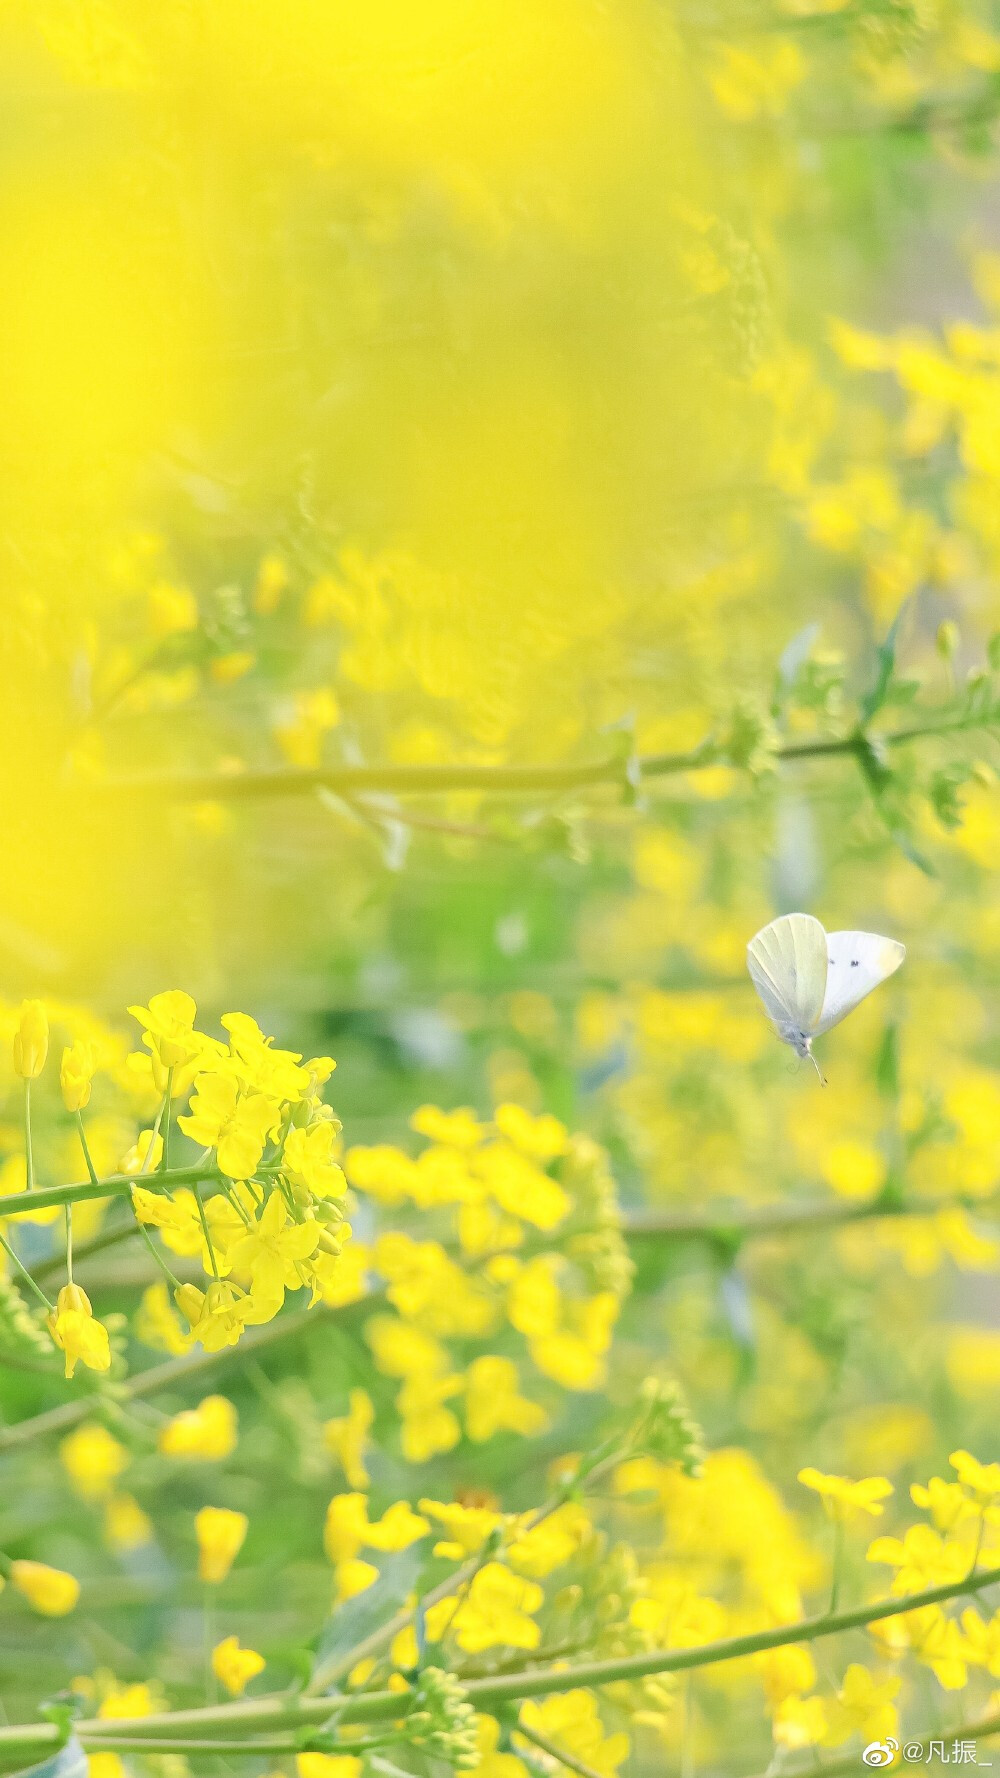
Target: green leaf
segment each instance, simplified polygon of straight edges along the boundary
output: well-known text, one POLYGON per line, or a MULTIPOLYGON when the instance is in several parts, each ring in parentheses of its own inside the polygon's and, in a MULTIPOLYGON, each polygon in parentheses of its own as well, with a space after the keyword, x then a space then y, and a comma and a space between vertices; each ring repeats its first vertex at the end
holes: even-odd
POLYGON ((418 1578, 426 1560, 426 1552, 419 1540, 405 1550, 390 1554, 383 1563, 378 1579, 362 1592, 337 1607, 319 1637, 312 1679, 313 1686, 322 1689, 326 1681, 325 1675, 336 1671, 344 1657, 396 1613, 415 1589, 418 1578))
POLYGON ((876 676, 871 689, 862 699, 860 705, 860 718, 862 726, 867 724, 884 704, 894 677, 897 646, 901 622, 907 607, 905 602, 900 608, 884 640, 878 647, 876 676))

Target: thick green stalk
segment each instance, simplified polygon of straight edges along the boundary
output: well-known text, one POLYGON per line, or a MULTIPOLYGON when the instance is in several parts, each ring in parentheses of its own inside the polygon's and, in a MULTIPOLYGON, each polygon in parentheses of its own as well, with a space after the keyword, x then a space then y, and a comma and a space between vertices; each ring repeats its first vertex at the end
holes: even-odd
POLYGON ((24 1421, 0 1428, 0 1452, 20 1446, 48 1433, 62 1433, 100 1409, 102 1399, 123 1407, 133 1400, 148 1397, 197 1377, 221 1364, 261 1349, 302 1331, 307 1326, 318 1325, 331 1311, 320 1309, 297 1311, 277 1317, 272 1322, 249 1328, 242 1335, 238 1346, 226 1347, 219 1351, 187 1353, 145 1370, 121 1385, 94 1388, 71 1400, 24 1421))
POLYGON ((0 1194, 0 1217, 51 1207, 62 1207, 69 1203, 115 1196, 128 1196, 135 1184, 172 1188, 182 1185, 207 1184, 211 1190, 222 1190, 222 1178, 217 1169, 201 1164, 139 1177, 117 1173, 103 1178, 39 1188, 29 1192, 0 1194))
MULTIPOLYGON (((370 794, 431 795, 467 789, 496 794, 545 794, 604 785, 617 788, 634 781, 700 770, 726 762, 724 750, 711 737, 690 751, 641 756, 632 762, 619 755, 583 764, 484 766, 472 764, 436 765, 346 766, 311 768, 278 767, 230 774, 214 772, 152 775, 114 781, 105 786, 109 794, 147 799, 157 794, 183 800, 218 800, 235 801, 306 794, 325 789, 342 796, 370 794)), ((814 758, 857 755, 867 739, 859 730, 846 735, 780 745, 771 751, 775 760, 792 762, 814 758)), ((968 715, 943 715, 918 727, 870 736, 875 745, 890 747, 972 726, 968 715)))
MULTIPOLYGON (((464 1690, 476 1709, 489 1710, 518 1700, 712 1666, 790 1645, 825 1638, 1000 1584, 999 1567, 917 1593, 883 1599, 850 1609, 692 1647, 653 1650, 634 1655, 569 1664, 469 1681, 464 1690)), ((307 1697, 282 1694, 225 1705, 126 1719, 88 1720, 75 1725, 85 1745, 98 1736, 103 1744, 218 1735, 221 1748, 229 1731, 240 1737, 248 1731, 274 1732, 327 1721, 331 1710, 331 1696, 307 1697)), ((57 1743, 60 1733, 54 1724, 38 1723, 0 1728, 0 1763, 21 1752, 39 1753, 57 1743)), ((353 1695, 348 1710, 351 1725, 395 1719, 405 1713, 402 1693, 384 1690, 353 1695)))

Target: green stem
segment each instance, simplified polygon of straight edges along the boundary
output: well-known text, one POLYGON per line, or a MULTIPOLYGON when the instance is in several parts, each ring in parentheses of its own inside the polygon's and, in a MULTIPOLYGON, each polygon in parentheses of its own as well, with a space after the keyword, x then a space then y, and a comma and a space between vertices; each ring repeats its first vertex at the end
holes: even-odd
POLYGON ((630 1241, 665 1239, 741 1240, 804 1232, 874 1219, 935 1215, 942 1208, 964 1208, 978 1212, 1000 1204, 997 1196, 975 1198, 963 1193, 924 1202, 903 1201, 884 1192, 860 1202, 833 1198, 813 1202, 765 1205, 728 1216, 724 1212, 695 1214, 640 1210, 625 1215, 622 1234, 630 1241))
POLYGON ((26 1189, 31 1192, 34 1187, 34 1171, 31 1126, 31 1108, 30 1104, 31 1080, 26 1077, 24 1081, 24 1134, 26 1177, 26 1189))
POLYGON ((171 1270, 167 1264, 155 1242, 146 1227, 136 1217, 136 1226, 148 1250, 157 1266, 175 1290, 181 1288, 181 1282, 171 1270))
POLYGON ((975 1547, 969 1571, 970 1576, 974 1576, 979 1561, 985 1529, 985 1506, 981 1506, 975 1547))
POLYGON ((205 1695, 209 1705, 216 1704, 218 1696, 216 1678, 212 1661, 214 1645, 214 1600, 211 1587, 206 1585, 203 1590, 202 1611, 203 1650, 205 1695))
MULTIPOLYGON (((360 1662, 380 1653, 414 1619, 416 1606, 402 1610, 343 1654, 334 1657, 317 1667, 305 1690, 307 1696, 336 1684, 360 1662)), ((593 1481, 620 1462, 624 1453, 619 1445, 611 1455, 602 1446, 541 1506, 522 1523, 511 1528, 518 1537, 534 1529, 574 1497, 584 1481, 593 1481)), ((420 1603, 424 1610, 456 1593, 461 1594, 491 1557, 488 1543, 485 1547, 424 1595, 420 1603)))
POLYGON ((73 1284, 73 1239, 72 1224, 73 1208, 72 1203, 67 1203, 64 1210, 65 1220, 65 1255, 67 1275, 68 1284, 73 1284))
POLYGON ((579 1775, 579 1778, 602 1778, 602 1774, 565 1748, 552 1741, 543 1733, 519 1720, 515 1733, 531 1742, 543 1752, 560 1763, 569 1770, 579 1775))
MULTIPOLYGON (((36 1209, 64 1205, 67 1201, 78 1202, 97 1198, 129 1195, 134 1184, 147 1182, 143 1175, 118 1173, 95 1180, 38 1188, 31 1193, 31 1208, 36 1209)), ((156 1174, 153 1183, 157 1189, 199 1184, 208 1186, 210 1196, 223 1189, 224 1177, 217 1167, 202 1162, 156 1174)), ((25 1193, 0 1193, 0 1218, 25 1210, 25 1193)), ((257 1170, 268 1177, 271 1171, 265 1165, 257 1170)))
POLYGON ((30 1273, 20 1260, 4 1234, 0 1231, 0 1244, 7 1253, 25 1282, 48 1313, 54 1312, 54 1306, 41 1290, 30 1273))
POLYGON ((193 1188, 203 1232, 208 1251, 211 1269, 214 1279, 220 1282, 220 1275, 216 1256, 209 1228, 199 1185, 195 1184, 193 1188))
POLYGON ((82 1112, 78 1110, 75 1114, 82 1151, 91 1184, 95 1186, 99 1185, 100 1181, 94 1165, 86 1135, 82 1112))
MULTIPOLYGON (((476 1709, 489 1711, 511 1701, 707 1667, 799 1643, 806 1643, 853 1630, 1000 1584, 999 1567, 979 1573, 971 1587, 968 1576, 915 1594, 888 1597, 838 1613, 809 1618, 702 1645, 645 1651, 641 1653, 469 1681, 464 1690, 476 1709)), ((142 1736, 190 1730, 225 1733, 230 1729, 293 1727, 327 1720, 331 1709, 330 1698, 285 1693, 205 1710, 187 1710, 138 1719, 100 1722, 101 1734, 142 1736)), ((405 1694, 384 1690, 350 1696, 351 1723, 393 1720, 401 1715, 405 1694)), ((0 1730, 0 1758, 10 1736, 25 1736, 24 1728, 12 1731, 0 1730)), ((85 1723, 80 1728, 89 1731, 96 1725, 85 1723)))
POLYGON ((174 1069, 171 1065, 167 1071, 164 1104, 161 1122, 162 1128, 162 1149, 159 1166, 160 1173, 167 1172, 169 1163, 168 1155, 171 1125, 171 1106, 174 1069))
POLYGON ((836 1611, 842 1575, 844 1548, 844 1519, 838 1516, 834 1521, 831 1590, 828 1610, 831 1614, 836 1611))
MULTIPOLYGON (((311 794, 323 788, 342 796, 388 793, 399 796, 440 794, 468 789, 497 794, 553 793, 598 786, 620 787, 625 783, 629 761, 617 756, 583 764, 482 766, 473 764, 358 766, 306 768, 281 767, 231 774, 215 772, 137 776, 106 785, 107 794, 146 799, 158 795, 181 800, 238 800, 311 794)), ((643 780, 695 771, 727 762, 716 741, 711 737, 688 751, 640 756, 632 766, 643 780)), ((781 745, 772 750, 773 758, 786 762, 857 754, 859 747, 858 731, 846 735, 781 745)), ((876 735, 877 744, 890 747, 971 727, 969 716, 940 714, 920 726, 876 735)))

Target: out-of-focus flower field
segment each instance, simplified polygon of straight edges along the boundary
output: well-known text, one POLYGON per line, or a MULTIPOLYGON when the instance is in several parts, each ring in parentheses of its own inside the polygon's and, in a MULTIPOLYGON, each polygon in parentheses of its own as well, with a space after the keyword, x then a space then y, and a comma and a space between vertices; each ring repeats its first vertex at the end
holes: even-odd
POLYGON ((63 1778, 268 1778, 782 1778, 989 1760, 1000 1743, 1000 1051, 1000 228, 1000 10, 986 0, 199 0, 6 0, 0 5, 2 422, 0 656, 0 1769, 63 1778), (774 1037, 744 969, 747 939, 781 911, 901 938, 906 966, 819 1047, 827 1088, 774 1037))

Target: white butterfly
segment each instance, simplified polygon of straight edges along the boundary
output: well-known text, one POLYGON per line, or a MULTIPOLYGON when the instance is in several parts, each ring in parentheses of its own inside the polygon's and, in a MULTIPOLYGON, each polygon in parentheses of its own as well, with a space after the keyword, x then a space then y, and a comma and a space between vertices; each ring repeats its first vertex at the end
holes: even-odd
POLYGON ((780 1039, 792 1046, 800 1057, 811 1059, 823 1079, 811 1051, 811 1041, 837 1024, 876 987, 894 973, 904 961, 905 947, 898 941, 870 933, 848 931, 827 933, 818 919, 800 912, 778 917, 754 936, 747 948, 748 969, 756 989, 780 1039))

